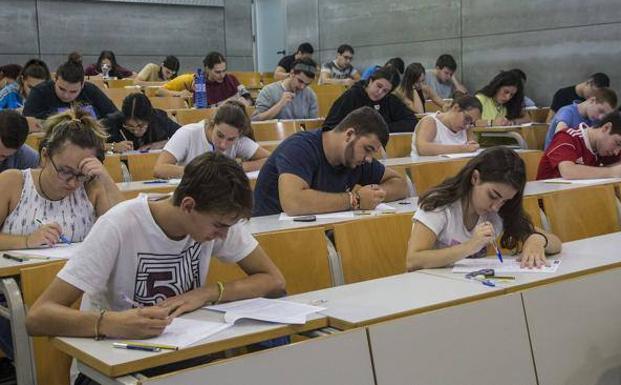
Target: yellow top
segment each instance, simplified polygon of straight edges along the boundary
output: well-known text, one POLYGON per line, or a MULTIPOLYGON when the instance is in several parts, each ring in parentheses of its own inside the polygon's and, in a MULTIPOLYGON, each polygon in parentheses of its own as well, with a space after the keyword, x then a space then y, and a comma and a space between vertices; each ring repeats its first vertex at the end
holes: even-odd
POLYGON ((480 101, 483 107, 481 117, 482 120, 493 120, 502 117, 506 117, 507 113, 506 107, 497 103, 494 99, 479 93, 475 95, 480 101))
POLYGON ((192 84, 194 80, 194 73, 189 73, 187 74, 180 75, 168 82, 164 84, 164 88, 168 90, 175 91, 181 91, 185 90, 192 91, 192 84))

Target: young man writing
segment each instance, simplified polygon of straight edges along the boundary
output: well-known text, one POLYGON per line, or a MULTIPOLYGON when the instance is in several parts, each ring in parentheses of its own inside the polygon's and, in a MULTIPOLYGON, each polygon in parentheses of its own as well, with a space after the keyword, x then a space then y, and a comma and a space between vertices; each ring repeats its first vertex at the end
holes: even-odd
POLYGON ((373 154, 386 145, 389 137, 388 128, 381 115, 371 107, 362 107, 351 112, 331 131, 320 130, 298 133, 285 140, 273 153, 263 167, 255 188, 255 216, 275 214, 283 211, 290 215, 302 215, 356 209, 372 209, 384 201, 391 201, 403 198, 407 195, 406 181, 396 171, 386 168, 373 158, 373 154))

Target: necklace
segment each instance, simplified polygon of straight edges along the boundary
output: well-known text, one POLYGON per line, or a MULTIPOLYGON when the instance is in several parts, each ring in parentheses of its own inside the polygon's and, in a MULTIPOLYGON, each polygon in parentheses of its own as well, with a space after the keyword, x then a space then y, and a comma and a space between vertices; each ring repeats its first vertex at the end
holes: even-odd
POLYGON ((46 200, 53 201, 57 201, 62 200, 62 198, 60 199, 55 200, 50 198, 46 192, 44 191, 43 186, 41 182, 41 175, 43 170, 42 168, 39 172, 38 179, 37 181, 39 185, 39 189, 41 193, 46 200))

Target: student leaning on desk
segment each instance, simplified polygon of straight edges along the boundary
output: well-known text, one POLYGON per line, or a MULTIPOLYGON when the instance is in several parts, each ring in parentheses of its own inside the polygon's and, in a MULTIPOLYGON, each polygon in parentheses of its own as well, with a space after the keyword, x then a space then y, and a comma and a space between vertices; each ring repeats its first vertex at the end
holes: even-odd
POLYGON ((523 193, 526 180, 525 166, 523 160, 513 151, 504 147, 494 147, 484 151, 470 161, 457 175, 446 180, 420 197, 419 208, 416 212, 407 251, 407 264, 408 270, 446 266, 467 257, 485 257, 488 244, 496 245, 496 237, 501 235, 500 246, 521 251, 521 266, 526 267, 541 267, 547 264, 545 254, 552 254, 560 252, 561 242, 558 237, 533 226, 522 206, 523 193))
POLYGON ((504 126, 517 125, 529 122, 531 121, 523 107, 523 84, 522 79, 519 74, 514 71, 502 71, 490 81, 491 82, 479 90, 475 95, 481 102, 483 108, 480 121, 477 121, 477 126, 504 126))
POLYGON ((219 153, 207 153, 196 158, 186 166, 181 182, 170 199, 153 203, 142 197, 122 202, 99 219, 88 236, 48 288, 30 309, 26 323, 30 335, 93 337, 146 338, 161 334, 173 318, 209 303, 265 296, 278 296, 284 294, 285 283, 282 275, 240 220, 249 217, 252 207, 252 191, 245 173, 234 161, 219 153), (228 263, 236 263, 247 273, 247 277, 231 282, 205 285, 210 259, 214 255, 228 263), (70 306, 84 293, 81 310, 75 310, 70 306))

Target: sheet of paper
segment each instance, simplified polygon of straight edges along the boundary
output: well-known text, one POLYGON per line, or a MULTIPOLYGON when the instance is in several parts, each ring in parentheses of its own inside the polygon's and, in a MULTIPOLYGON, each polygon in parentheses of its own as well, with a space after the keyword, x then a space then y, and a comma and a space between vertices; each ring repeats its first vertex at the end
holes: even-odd
POLYGON ((482 150, 480 151, 471 152, 463 153, 441 154, 443 155, 440 156, 452 159, 469 158, 477 156, 482 150))
POLYGON ((217 305, 205 307, 211 310, 225 312, 225 321, 231 323, 239 319, 245 318, 277 323, 298 324, 305 324, 307 315, 324 310, 326 308, 309 305, 279 300, 260 298, 256 298, 217 305))
POLYGON ((251 180, 253 179, 257 179, 259 174, 259 170, 256 171, 246 172, 247 177, 251 180))
MULTIPOLYGON (((344 211, 342 212, 334 212, 332 213, 318 214, 314 216, 318 219, 345 219, 354 217, 354 211, 344 211)), ((279 220, 282 221, 288 220, 292 220, 299 216, 290 216, 283 212, 280 215, 279 220)))
POLYGON ((463 274, 482 269, 494 269, 495 273, 500 275, 503 273, 552 273, 556 272, 560 263, 559 259, 549 260, 551 266, 540 268, 521 268, 519 262, 514 258, 504 258, 504 263, 501 263, 497 258, 471 258, 458 261, 453 266, 452 273, 461 273, 463 274))
POLYGON ((206 338, 232 326, 230 323, 226 323, 202 320, 196 320, 180 318, 175 318, 171 323, 164 331, 161 335, 153 338, 141 340, 127 340, 131 342, 176 346, 182 348, 192 344, 198 341, 206 338))
POLYGON ((10 250, 5 252, 14 255, 24 256, 26 257, 30 256, 39 257, 47 257, 51 259, 66 259, 79 247, 80 243, 76 243, 68 244, 60 243, 53 246, 54 247, 44 248, 29 249, 17 250, 10 250))
POLYGON ((384 203, 379 203, 381 204, 377 205, 373 211, 388 212, 392 211, 396 211, 396 208, 388 204, 384 203))
POLYGON ((182 181, 181 180, 180 178, 172 178, 174 179, 169 179, 168 182, 169 185, 180 185, 178 184, 182 181))
POLYGON ((573 180, 561 178, 555 178, 553 179, 542 180, 544 183, 557 184, 567 184, 586 185, 597 184, 608 183, 612 183, 616 181, 620 181, 620 178, 611 178, 589 179, 575 179, 573 180))

